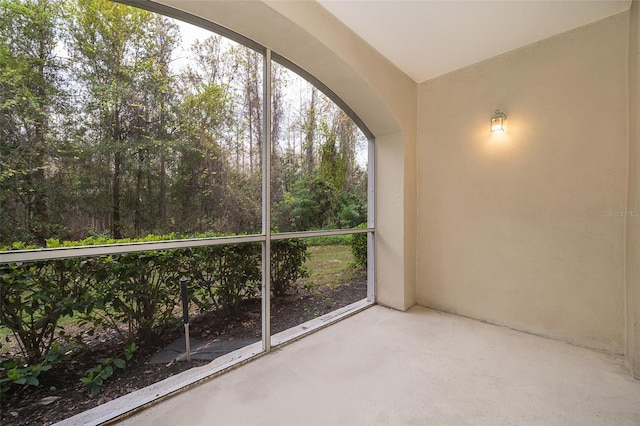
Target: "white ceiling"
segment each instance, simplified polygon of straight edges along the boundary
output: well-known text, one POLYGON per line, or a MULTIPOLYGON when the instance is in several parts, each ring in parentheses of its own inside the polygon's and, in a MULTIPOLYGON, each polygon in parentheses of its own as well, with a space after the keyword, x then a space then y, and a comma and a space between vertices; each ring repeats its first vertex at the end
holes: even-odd
POLYGON ((413 0, 318 0, 320 4, 417 82, 421 82, 452 71, 627 10, 632 0, 498 0, 413 0))

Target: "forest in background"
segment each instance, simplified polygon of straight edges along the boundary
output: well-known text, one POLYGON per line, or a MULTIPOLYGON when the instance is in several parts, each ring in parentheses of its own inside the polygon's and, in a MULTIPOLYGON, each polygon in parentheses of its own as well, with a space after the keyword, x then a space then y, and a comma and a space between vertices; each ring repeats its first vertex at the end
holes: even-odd
MULTIPOLYGON (((200 233, 237 234, 261 232, 263 81, 263 55, 213 33, 186 46, 182 41, 186 25, 154 13, 105 0, 0 0, 0 247, 17 241, 44 246, 47 239, 78 240, 94 235, 116 238, 134 238, 153 233, 192 235, 200 233)), ((366 139, 351 119, 317 89, 281 65, 272 64, 271 177, 272 223, 276 232, 353 227, 366 220, 367 192, 366 139)))

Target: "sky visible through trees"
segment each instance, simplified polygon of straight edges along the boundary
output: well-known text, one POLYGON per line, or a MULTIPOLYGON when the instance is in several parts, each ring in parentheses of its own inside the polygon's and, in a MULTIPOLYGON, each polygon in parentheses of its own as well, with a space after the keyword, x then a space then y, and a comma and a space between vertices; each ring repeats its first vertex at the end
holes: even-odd
MULTIPOLYGON (((262 212, 263 84, 263 56, 216 34, 160 15, 105 0, 0 0, 0 247, 19 242, 43 246, 47 239, 78 240, 95 234, 116 238, 133 238, 151 234, 199 235, 260 233, 262 212)), ((367 140, 350 118, 317 89, 286 68, 274 62, 272 69, 271 215, 274 231, 294 231, 353 227, 367 220, 367 140)))

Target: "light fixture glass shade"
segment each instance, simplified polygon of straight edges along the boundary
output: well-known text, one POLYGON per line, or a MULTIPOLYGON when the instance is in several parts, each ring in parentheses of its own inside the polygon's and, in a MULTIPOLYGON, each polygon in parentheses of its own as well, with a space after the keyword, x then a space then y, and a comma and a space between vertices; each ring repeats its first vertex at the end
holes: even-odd
POLYGON ((491 132, 494 133, 501 133, 505 132, 505 128, 504 124, 505 124, 506 115, 502 112, 500 110, 496 110, 494 114, 491 118, 491 132))

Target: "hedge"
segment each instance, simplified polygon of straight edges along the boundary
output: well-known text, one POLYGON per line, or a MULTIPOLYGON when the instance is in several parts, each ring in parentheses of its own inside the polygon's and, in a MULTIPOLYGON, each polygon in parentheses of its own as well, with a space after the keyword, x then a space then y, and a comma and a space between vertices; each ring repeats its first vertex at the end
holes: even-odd
MULTIPOLYGON (((189 280, 189 298, 203 310, 214 309, 225 315, 234 315, 243 300, 259 295, 261 278, 261 246, 258 242, 119 254, 96 257, 17 263, 0 265, 0 323, 14 333, 28 362, 37 363, 46 355, 54 340, 60 319, 66 316, 77 316, 90 328, 101 326, 114 329, 127 341, 147 342, 178 320, 174 314, 180 295, 180 278, 184 276, 189 280)), ((272 241, 272 260, 271 277, 274 297, 282 296, 295 289, 299 278, 308 276, 304 264, 308 256, 306 243, 301 239, 272 241)), ((175 236, 161 236, 151 235, 142 239, 128 240, 112 240, 96 237, 77 242, 48 241, 48 247, 54 247, 165 240, 175 236)), ((12 248, 24 248, 17 242, 12 248)))
MULTIPOLYGON (((352 252, 354 259, 354 263, 358 266, 363 268, 367 268, 367 233, 357 233, 352 235, 352 239, 351 246, 352 252)), ((367 223, 362 223, 355 228, 367 228, 367 223)))

